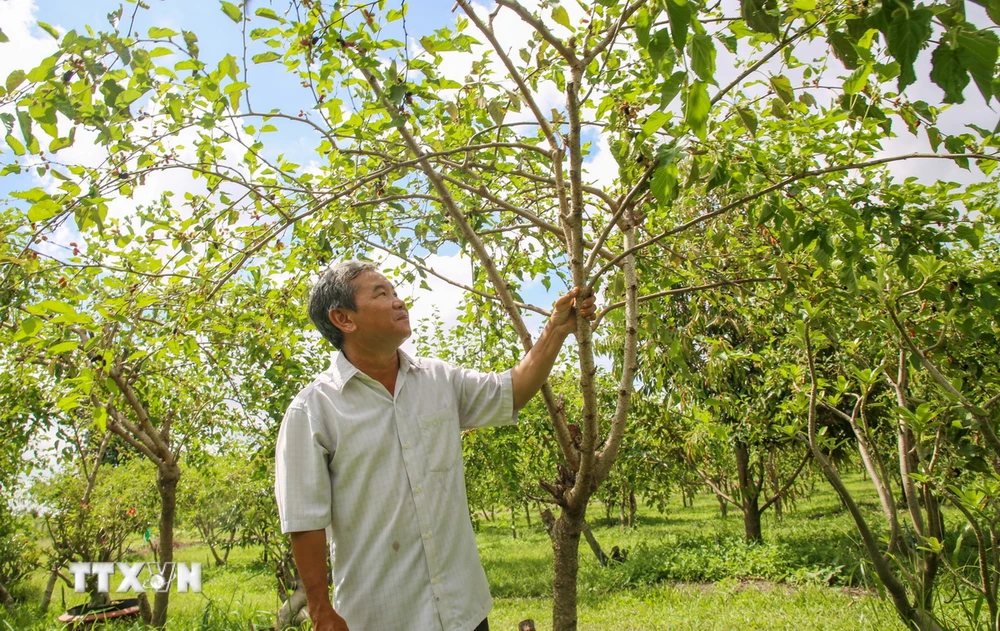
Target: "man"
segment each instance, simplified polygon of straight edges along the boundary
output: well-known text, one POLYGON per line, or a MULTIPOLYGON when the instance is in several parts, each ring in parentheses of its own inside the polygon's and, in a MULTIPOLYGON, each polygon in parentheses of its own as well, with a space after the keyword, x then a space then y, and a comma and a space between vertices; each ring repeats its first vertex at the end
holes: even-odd
MULTIPOLYGON (((458 368, 436 360, 411 358, 398 348, 412 334, 406 306, 388 280, 372 265, 351 260, 326 269, 309 294, 309 317, 325 337, 339 350, 330 367, 293 399, 281 426, 276 449, 275 487, 282 532, 291 533, 293 554, 306 593, 309 613, 316 631, 488 631, 487 618, 492 602, 472 530, 465 487, 460 434, 462 429, 515 423, 517 413, 542 386, 566 337, 576 330, 577 289, 559 299, 537 344, 514 368, 501 374, 486 374, 458 368), (327 531, 332 535, 336 602, 331 604, 327 586, 327 531)), ((593 297, 578 302, 581 315, 593 320, 595 309, 593 297)))

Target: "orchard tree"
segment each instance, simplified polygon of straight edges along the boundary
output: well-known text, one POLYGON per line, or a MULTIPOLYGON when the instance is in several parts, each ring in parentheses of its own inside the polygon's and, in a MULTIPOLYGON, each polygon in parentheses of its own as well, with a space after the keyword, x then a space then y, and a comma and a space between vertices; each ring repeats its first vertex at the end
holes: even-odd
MULTIPOLYGON (((577 629, 578 548, 589 500, 610 474, 625 436, 639 359, 638 340, 660 325, 648 317, 673 290, 737 290, 783 274, 777 254, 768 273, 736 278, 715 261, 709 268, 693 252, 747 253, 747 234, 783 222, 783 250, 809 247, 822 267, 834 251, 831 231, 807 219, 817 209, 800 202, 805 191, 829 193, 882 164, 914 159, 974 161, 985 171, 992 170, 993 136, 954 135, 936 125, 941 107, 907 98, 922 51, 948 104, 964 100, 970 80, 987 101, 992 100, 998 40, 985 21, 999 16, 991 3, 986 16, 952 3, 795 1, 748 0, 735 4, 645 0, 528 6, 501 0, 488 12, 458 0, 454 22, 410 40, 406 5, 297 0, 285 11, 220 2, 242 46, 216 60, 201 57, 197 33, 161 27, 139 28, 139 13, 113 12, 110 30, 69 31, 41 65, 8 76, 0 102, 8 149, 4 175, 38 174, 51 185, 17 191, 16 220, 5 241, 2 287, 19 293, 18 306, 4 322, 18 349, 60 357, 101 358, 71 377, 101 395, 80 400, 112 420, 174 479, 175 453, 152 420, 171 417, 138 409, 133 364, 155 352, 157 372, 183 363, 228 365, 199 351, 200 335, 234 336, 212 329, 295 336, 289 309, 303 290, 302 268, 335 258, 383 251, 404 260, 407 274, 444 277, 506 317, 493 339, 514 335, 525 352, 534 341, 523 314, 548 310, 526 302, 518 292, 529 278, 601 293, 609 305, 595 329, 580 320, 576 337, 581 414, 571 419, 548 385, 541 394, 563 462, 544 485, 559 514, 552 527, 555 630, 577 629), (252 85, 254 66, 278 63, 303 86, 300 104, 287 110, 254 110, 263 86, 252 85), (196 190, 123 209, 117 200, 137 197, 157 176, 189 172, 196 190), (595 345, 604 336, 614 340, 613 413, 600 413, 595 345), (427 264, 427 256, 456 244, 475 265, 471 283, 461 283, 427 264), (930 151, 914 154, 880 156, 880 140, 901 124, 927 141, 930 151), (300 158, 268 150, 269 133, 305 134, 314 151, 300 158), (58 152, 84 137, 103 153, 93 164, 61 164, 58 152), (257 285, 261 301, 234 323, 226 308, 245 307, 230 297, 257 285), (76 246, 54 254, 47 240, 63 225, 81 234, 76 246), (93 311, 92 322, 73 321, 82 313, 61 292, 93 311), (448 76, 446 60, 460 60, 469 70, 448 76), (614 165, 593 166, 605 143, 614 165), (72 294, 80 275, 88 277, 88 292, 72 294), (528 33, 522 42, 505 40, 514 30, 528 33), (121 390, 104 392, 105 376, 121 390)), ((179 380, 155 391, 193 403, 199 384, 179 380)), ((911 625, 924 624, 903 606, 899 614, 911 625)), ((207 417, 184 415, 202 430, 207 417)), ((289 346, 264 340, 269 351, 289 346)))

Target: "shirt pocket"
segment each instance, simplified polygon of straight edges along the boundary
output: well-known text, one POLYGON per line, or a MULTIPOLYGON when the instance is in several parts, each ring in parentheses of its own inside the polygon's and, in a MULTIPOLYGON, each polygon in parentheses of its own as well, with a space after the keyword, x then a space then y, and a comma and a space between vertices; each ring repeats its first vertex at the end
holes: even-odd
POLYGON ((461 457, 461 440, 456 416, 450 408, 446 408, 418 416, 418 423, 427 460, 426 464, 429 471, 441 472, 451 470, 461 457))

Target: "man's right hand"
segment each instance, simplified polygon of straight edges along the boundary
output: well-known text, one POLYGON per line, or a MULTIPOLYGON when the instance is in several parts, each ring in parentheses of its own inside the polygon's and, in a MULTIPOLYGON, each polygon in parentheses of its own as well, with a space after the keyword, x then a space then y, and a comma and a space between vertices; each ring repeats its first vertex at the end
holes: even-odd
POLYGON ((349 631, 346 621, 329 605, 320 608, 316 613, 310 611, 310 616, 312 620, 312 627, 313 631, 349 631))

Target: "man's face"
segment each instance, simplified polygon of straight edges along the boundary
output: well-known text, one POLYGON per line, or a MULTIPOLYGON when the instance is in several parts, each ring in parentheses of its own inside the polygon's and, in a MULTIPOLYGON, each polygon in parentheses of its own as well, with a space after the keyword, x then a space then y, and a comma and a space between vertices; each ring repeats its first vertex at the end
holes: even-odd
POLYGON ((364 272, 354 280, 356 311, 350 315, 356 330, 350 332, 361 340, 398 346, 412 334, 406 304, 397 296, 395 288, 383 275, 376 272, 364 272))

